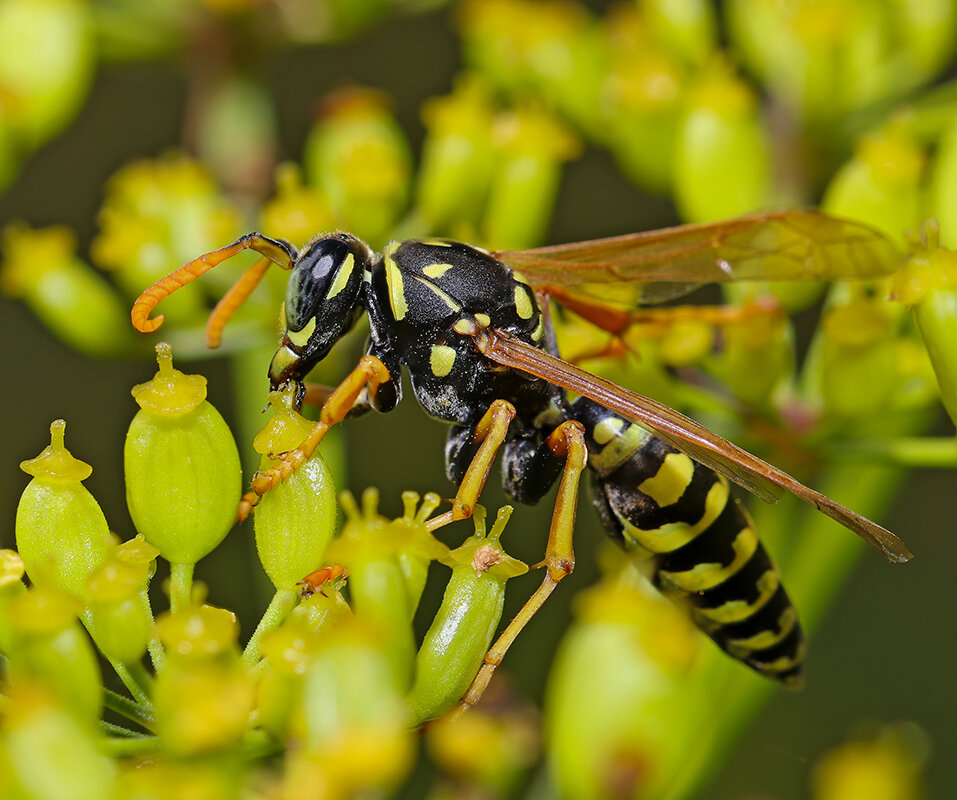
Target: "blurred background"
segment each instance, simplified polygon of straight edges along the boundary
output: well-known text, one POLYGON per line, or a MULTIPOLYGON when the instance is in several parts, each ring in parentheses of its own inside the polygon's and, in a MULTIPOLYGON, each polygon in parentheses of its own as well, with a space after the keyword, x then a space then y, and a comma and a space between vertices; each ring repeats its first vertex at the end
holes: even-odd
MULTIPOLYGON (((121 444, 135 408, 128 389, 153 374, 152 351, 109 315, 154 278, 250 229, 305 242, 310 230, 349 228, 379 248, 393 236, 448 235, 503 249, 586 239, 776 208, 821 204, 883 228, 897 241, 929 215, 940 217, 944 244, 957 240, 957 180, 948 181, 957 139, 957 86, 953 86, 957 8, 945 0, 739 0, 735 2, 447 2, 419 0, 0 0, 0 221, 5 227, 0 309, 3 379, 0 436, 0 546, 13 546, 14 509, 26 478, 16 466, 46 446, 50 421, 66 418, 68 446, 95 469, 87 484, 120 537, 133 535, 123 493, 121 444), (464 167, 454 159, 452 136, 496 141, 464 167), (52 271, 89 270, 51 289, 35 282, 50 261, 52 271), (32 234, 24 227, 64 226, 75 236, 32 234), (86 302, 103 312, 85 319, 86 302)), ((729 731, 712 782, 696 796, 725 800, 809 797, 814 763, 840 743, 897 726, 916 775, 907 796, 952 797, 957 789, 953 613, 957 607, 954 473, 918 467, 881 494, 882 523, 902 536, 918 557, 906 566, 889 566, 876 552, 853 550, 839 584, 832 577, 811 642, 804 690, 760 689, 767 702, 736 739, 729 731)), ((179 367, 208 376, 210 396, 247 450, 265 394, 282 274, 226 333, 225 355, 202 352, 202 311, 237 272, 225 270, 166 319, 179 367)), ((330 455, 350 489, 378 486, 388 513, 399 513, 402 489, 453 494, 442 469, 444 430, 407 401, 395 413, 352 421, 330 455)), ((514 692, 540 705, 553 655, 569 623, 571 599, 595 580, 603 534, 584 500, 577 542, 578 567, 509 654, 503 669, 514 692)), ((214 603, 235 609, 249 631, 272 593, 255 560, 251 525, 243 525, 196 569, 214 603)), ((549 512, 546 508, 518 509, 507 533, 509 551, 532 564, 541 558, 549 512)), ((806 346, 821 313, 819 305, 800 304, 796 341, 806 346)), ((323 378, 332 382, 362 347, 359 339, 343 344, 323 378)), ((950 437, 953 425, 936 403, 922 425, 926 433, 950 437)), ((705 740, 720 711, 704 706, 686 711, 705 740)), ((530 576, 509 599, 514 609, 538 581, 530 576)), ((492 509, 506 500, 493 484, 482 500, 492 509)), ((892 406, 879 411, 893 429, 892 406)), ((826 551, 819 570, 831 573, 826 551)))

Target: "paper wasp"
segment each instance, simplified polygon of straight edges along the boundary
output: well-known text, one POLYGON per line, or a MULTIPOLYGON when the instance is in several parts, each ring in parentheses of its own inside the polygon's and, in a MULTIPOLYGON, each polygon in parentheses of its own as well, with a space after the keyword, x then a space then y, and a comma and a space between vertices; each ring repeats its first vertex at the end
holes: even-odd
POLYGON ((458 486, 452 510, 432 520, 432 528, 470 515, 500 449, 506 493, 520 502, 534 503, 560 481, 547 544, 544 581, 494 646, 464 702, 475 702, 510 642, 574 564, 572 539, 580 476, 590 466, 596 507, 607 531, 625 547, 649 558, 655 584, 690 605, 696 623, 725 650, 764 675, 792 685, 800 681, 804 636, 780 579, 741 505, 729 495, 727 478, 771 503, 788 490, 864 538, 892 561, 906 561, 911 553, 894 534, 820 494, 670 408, 589 373, 558 357, 544 299, 554 300, 617 336, 629 328, 637 305, 678 297, 701 283, 738 280, 863 279, 887 274, 897 267, 898 256, 884 236, 862 225, 811 211, 789 211, 523 251, 493 252, 446 240, 412 240, 388 245, 380 256, 347 232, 317 236, 302 249, 255 232, 186 264, 145 291, 132 308, 133 325, 143 333, 157 329, 163 317, 148 318, 160 299, 246 248, 263 256, 237 283, 212 313, 206 335, 214 347, 228 318, 253 289, 271 262, 291 271, 284 307, 284 336, 268 370, 273 389, 295 383, 301 403, 306 375, 365 312, 371 331, 364 357, 327 399, 313 433, 274 468, 256 475, 244 512, 313 452, 328 428, 356 409, 392 410, 401 398, 400 369, 407 368, 415 396, 428 414, 451 425, 446 448, 447 474, 458 486), (570 403, 566 390, 580 396, 570 403))

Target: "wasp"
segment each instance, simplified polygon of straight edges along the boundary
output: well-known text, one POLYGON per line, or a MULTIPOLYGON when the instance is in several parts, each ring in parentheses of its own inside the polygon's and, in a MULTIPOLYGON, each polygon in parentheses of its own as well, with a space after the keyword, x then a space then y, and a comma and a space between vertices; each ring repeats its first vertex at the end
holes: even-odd
POLYGON ((802 628, 777 571, 741 503, 730 494, 729 479, 769 503, 790 491, 877 547, 890 561, 908 561, 911 552, 894 534, 806 486, 669 407, 592 374, 559 357, 547 304, 553 300, 618 337, 633 323, 641 305, 679 297, 702 283, 744 280, 867 279, 893 272, 900 260, 890 242, 864 225, 801 209, 528 250, 491 252, 460 242, 430 239, 393 242, 378 255, 356 237, 342 232, 314 237, 303 249, 256 232, 191 261, 147 289, 132 307, 132 324, 143 333, 157 329, 163 317, 149 318, 160 299, 246 248, 262 256, 219 302, 207 326, 208 344, 218 345, 225 322, 254 288, 271 263, 290 271, 283 311, 284 334, 267 372, 273 389, 294 385, 301 406, 308 373, 365 313, 370 325, 368 344, 358 364, 326 398, 313 432, 273 468, 257 473, 240 512, 245 516, 261 495, 285 479, 313 451, 331 426, 360 411, 390 412, 401 400, 400 370, 406 368, 415 397, 429 416, 450 424, 445 455, 448 476, 458 487, 451 510, 430 520, 431 529, 471 515, 497 456, 501 453, 504 489, 516 502, 535 503, 559 482, 545 553, 543 582, 493 646, 463 703, 474 704, 515 636, 574 565, 572 539, 581 477, 590 474, 594 504, 605 528, 625 549, 642 555, 657 588, 688 606, 697 625, 724 650, 763 675, 790 686, 800 683, 804 651, 802 628))

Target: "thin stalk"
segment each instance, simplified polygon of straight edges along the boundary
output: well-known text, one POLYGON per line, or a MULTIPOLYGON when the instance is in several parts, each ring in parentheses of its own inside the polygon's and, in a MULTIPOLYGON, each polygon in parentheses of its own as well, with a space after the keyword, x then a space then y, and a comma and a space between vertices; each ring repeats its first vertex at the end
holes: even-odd
POLYGON ((835 449, 834 457, 871 461, 883 461, 895 466, 913 468, 957 468, 957 437, 904 437, 892 439, 873 439, 847 444, 835 449))
MULTIPOLYGON (((137 702, 147 708, 151 708, 150 690, 151 682, 148 677, 144 680, 144 674, 134 674, 124 664, 108 659, 118 677, 137 702)), ((81 621, 96 644, 97 638, 92 613, 87 609, 81 616, 81 621)))
POLYGON ((100 742, 100 746, 108 756, 117 757, 141 755, 159 750, 159 739, 154 736, 127 736, 106 738, 100 742))
POLYGON ((278 626, 286 617, 295 605, 298 593, 293 589, 279 589, 274 595, 255 630, 249 640, 242 655, 242 662, 248 666, 254 666, 261 658, 260 641, 263 635, 278 626))
MULTIPOLYGON (((155 672, 159 672, 165 664, 165 650, 161 642, 158 637, 154 635, 149 641, 147 647, 150 658, 155 672)), ((142 593, 143 601, 150 614, 150 619, 154 620, 149 594, 148 588, 144 586, 142 593)))
POLYGON ((192 596, 192 587, 194 564, 182 564, 170 563, 170 600, 172 613, 180 613, 190 606, 192 596))
POLYGON ((145 735, 143 733, 112 723, 100 720, 99 727, 101 731, 114 737, 125 738, 139 738, 145 735))
POLYGON ((154 721, 150 709, 143 706, 111 690, 104 688, 103 693, 103 702, 105 707, 126 718, 148 729, 152 727, 154 721))

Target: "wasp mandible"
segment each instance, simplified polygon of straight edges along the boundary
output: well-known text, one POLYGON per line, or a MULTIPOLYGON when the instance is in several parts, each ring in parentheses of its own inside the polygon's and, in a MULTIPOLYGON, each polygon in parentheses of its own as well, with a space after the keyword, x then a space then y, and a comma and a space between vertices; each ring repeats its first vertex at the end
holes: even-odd
POLYGON ((863 225, 811 211, 787 211, 529 250, 492 252, 450 240, 424 239, 389 244, 379 256, 348 232, 316 236, 301 251, 285 241, 254 232, 184 265, 146 290, 132 308, 132 324, 143 333, 155 330, 163 319, 149 314, 165 296, 246 248, 262 256, 229 291, 210 316, 206 339, 216 347, 226 321, 255 287, 271 262, 291 271, 284 306, 285 333, 268 369, 273 390, 294 383, 301 405, 308 373, 365 313, 370 323, 370 339, 358 364, 326 399, 313 432, 275 467, 257 474, 244 501, 243 514, 312 453, 328 429, 354 410, 391 411, 401 399, 400 370, 407 369, 415 397, 430 416, 451 424, 445 455, 448 475, 458 488, 451 510, 429 521, 432 528, 470 516, 500 451, 505 491, 518 502, 534 503, 559 482, 546 550, 544 581, 493 646, 464 703, 474 704, 517 633, 574 566, 572 540, 580 479, 588 466, 597 510, 608 533, 626 548, 649 558, 654 584, 690 605, 695 622, 723 649, 761 674, 791 686, 800 682, 804 648, 801 627, 776 570, 741 504, 729 494, 728 478, 770 503, 788 490, 862 537, 892 561, 907 561, 911 554, 896 536, 666 406, 589 373, 559 358, 545 300, 555 301, 618 336, 633 323, 639 305, 679 297, 702 283, 747 280, 871 279, 894 271, 900 258, 885 236, 863 225))

